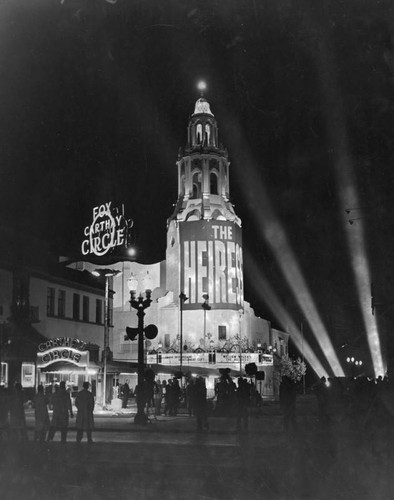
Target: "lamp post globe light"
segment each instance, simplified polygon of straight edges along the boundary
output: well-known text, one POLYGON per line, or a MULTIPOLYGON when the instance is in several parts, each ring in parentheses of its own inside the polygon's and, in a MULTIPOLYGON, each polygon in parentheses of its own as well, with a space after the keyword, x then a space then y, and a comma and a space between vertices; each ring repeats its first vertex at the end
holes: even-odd
POLYGON ((102 405, 103 409, 106 409, 107 397, 107 383, 107 363, 109 351, 109 283, 109 279, 119 275, 122 271, 111 269, 96 269, 91 273, 95 276, 100 277, 105 277, 105 294, 104 317, 104 333, 103 356, 103 376, 102 405))
POLYGON ((351 357, 347 357, 346 361, 350 364, 351 374, 352 377, 354 378, 356 375, 356 369, 362 366, 363 363, 362 360, 356 360, 353 356, 351 357))
MULTIPOLYGON (((138 386, 137 397, 137 412, 134 419, 135 424, 145 425, 149 421, 145 411, 144 376, 145 372, 144 341, 144 333, 149 340, 154 339, 158 334, 156 325, 149 325, 144 329, 144 322, 145 310, 151 305, 151 288, 145 288, 144 297, 141 292, 137 298, 137 292, 138 280, 133 276, 127 280, 130 293, 130 306, 137 311, 138 324, 137 328, 126 327, 127 336, 130 340, 134 340, 138 335, 138 373, 137 382, 138 386)), ((144 285, 148 287, 148 277, 144 281, 144 285)))

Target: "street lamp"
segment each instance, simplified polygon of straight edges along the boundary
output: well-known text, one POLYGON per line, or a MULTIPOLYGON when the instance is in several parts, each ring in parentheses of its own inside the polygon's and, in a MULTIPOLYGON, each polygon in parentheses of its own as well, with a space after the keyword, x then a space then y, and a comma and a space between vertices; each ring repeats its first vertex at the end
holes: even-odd
POLYGON ((208 302, 209 300, 209 295, 207 294, 205 294, 201 297, 203 297, 204 301, 201 305, 204 311, 204 348, 206 351, 206 312, 212 309, 208 302))
POLYGON ((183 380, 182 366, 183 364, 183 308, 184 302, 188 300, 188 297, 183 293, 185 292, 181 292, 179 296, 180 302, 180 366, 181 384, 183 380))
POLYGON ((261 342, 258 342, 257 345, 258 358, 258 362, 261 363, 262 361, 262 352, 261 348, 262 348, 261 342))
POLYGON ((355 370, 356 370, 355 366, 360 367, 361 367, 363 363, 362 360, 357 360, 353 357, 347 357, 346 361, 350 364, 352 377, 355 377, 355 370))
POLYGON ((119 275, 122 271, 111 269, 96 269, 91 273, 95 276, 100 277, 105 277, 105 294, 104 317, 104 342, 103 377, 103 386, 102 405, 103 409, 106 409, 106 390, 107 368, 107 362, 109 347, 109 279, 119 275))
POLYGON ((158 343, 157 360, 157 364, 161 364, 162 362, 162 343, 160 342, 158 343))
POLYGON ((128 337, 133 341, 138 334, 138 373, 137 412, 134 419, 134 424, 140 424, 144 425, 148 422, 148 418, 144 410, 145 406, 144 383, 145 360, 144 359, 144 331, 147 338, 152 339, 157 336, 157 327, 154 325, 148 325, 144 330, 144 322, 145 310, 151 305, 151 289, 147 288, 145 290, 145 296, 144 298, 141 292, 138 297, 136 297, 138 281, 135 277, 131 277, 128 281, 128 285, 130 290, 130 303, 131 307, 137 310, 138 325, 136 329, 128 327, 126 329, 128 337))

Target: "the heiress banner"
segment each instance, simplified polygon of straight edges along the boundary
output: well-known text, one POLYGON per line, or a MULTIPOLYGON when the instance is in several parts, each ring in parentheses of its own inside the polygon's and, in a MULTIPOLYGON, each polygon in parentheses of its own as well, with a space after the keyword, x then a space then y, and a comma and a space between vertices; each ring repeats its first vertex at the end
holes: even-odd
POLYGON ((204 300, 202 294, 209 294, 209 305, 214 309, 232 309, 237 310, 243 307, 243 297, 244 293, 243 278, 242 233, 241 228, 234 223, 223 221, 192 221, 180 223, 181 263, 181 289, 190 299, 184 303, 184 309, 199 309, 204 300))

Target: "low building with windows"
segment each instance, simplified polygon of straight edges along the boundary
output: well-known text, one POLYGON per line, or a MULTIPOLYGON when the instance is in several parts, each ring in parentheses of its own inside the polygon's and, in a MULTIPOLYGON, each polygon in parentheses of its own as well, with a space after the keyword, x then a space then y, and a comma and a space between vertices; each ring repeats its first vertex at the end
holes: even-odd
MULTIPOLYGON (((8 228, 1 228, 2 246, 0 252, 0 336, 1 385, 11 386, 16 382, 21 382, 24 389, 33 391, 38 384, 43 384, 49 390, 63 379, 73 393, 82 387, 82 383, 86 378, 91 382, 94 394, 101 391, 102 371, 101 355, 103 343, 104 307, 104 291, 103 284, 87 272, 82 273, 59 265, 56 258, 50 255, 46 244, 36 239, 18 234, 8 228)), ((110 318, 112 321, 112 297, 110 303, 110 318)), ((112 325, 110 331, 112 343, 112 325)))

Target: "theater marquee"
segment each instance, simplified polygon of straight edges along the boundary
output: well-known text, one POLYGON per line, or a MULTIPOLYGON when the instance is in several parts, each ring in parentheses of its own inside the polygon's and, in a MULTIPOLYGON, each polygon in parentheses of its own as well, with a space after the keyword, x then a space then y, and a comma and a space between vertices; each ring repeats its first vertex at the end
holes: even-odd
POLYGON ((209 303, 213 309, 232 309, 237 310, 243 306, 243 297, 244 293, 243 278, 242 235, 240 226, 230 222, 214 220, 216 221, 190 221, 179 224, 181 251, 181 288, 189 299, 184 305, 184 309, 201 309, 202 295, 207 293, 209 297, 209 303))
POLYGON ((86 348, 86 344, 78 339, 72 339, 68 337, 58 338, 49 340, 46 342, 39 345, 37 356, 37 368, 44 368, 55 362, 65 361, 81 367, 87 367, 89 363, 89 352, 85 350, 86 348))

